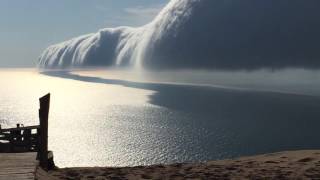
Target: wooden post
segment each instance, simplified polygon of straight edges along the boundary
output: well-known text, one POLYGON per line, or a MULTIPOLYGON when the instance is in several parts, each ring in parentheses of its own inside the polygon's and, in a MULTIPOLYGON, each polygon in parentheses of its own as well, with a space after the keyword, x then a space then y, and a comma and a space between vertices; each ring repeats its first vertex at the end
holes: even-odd
POLYGON ((39 154, 40 166, 46 170, 48 170, 48 120, 50 101, 50 93, 44 96, 39 99, 40 103, 39 115, 40 125, 40 140, 39 144, 40 144, 39 150, 39 154))

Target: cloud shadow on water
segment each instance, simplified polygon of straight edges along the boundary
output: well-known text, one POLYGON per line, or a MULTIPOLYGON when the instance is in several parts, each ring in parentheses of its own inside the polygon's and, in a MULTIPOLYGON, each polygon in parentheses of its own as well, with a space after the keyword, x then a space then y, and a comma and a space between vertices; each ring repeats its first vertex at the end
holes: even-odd
MULTIPOLYGON (((151 90, 156 92, 150 96, 149 103, 187 114, 197 123, 204 126, 207 131, 209 131, 209 135, 203 139, 200 146, 207 152, 210 159, 217 158, 213 155, 217 144, 216 138, 210 135, 216 133, 211 131, 224 129, 226 131, 216 132, 223 136, 230 136, 225 144, 223 148, 219 147, 221 151, 231 150, 233 152, 223 158, 230 157, 270 152, 287 150, 306 149, 316 149, 320 148, 320 144, 319 140, 320 134, 320 98, 311 96, 271 92, 253 91, 191 85, 185 85, 137 82, 113 79, 107 79, 73 74, 69 72, 41 72, 45 75, 86 82, 95 83, 118 85, 126 87, 151 90)), ((180 122, 182 125, 187 122, 180 122)), ((183 121, 178 119, 176 121, 183 121)))

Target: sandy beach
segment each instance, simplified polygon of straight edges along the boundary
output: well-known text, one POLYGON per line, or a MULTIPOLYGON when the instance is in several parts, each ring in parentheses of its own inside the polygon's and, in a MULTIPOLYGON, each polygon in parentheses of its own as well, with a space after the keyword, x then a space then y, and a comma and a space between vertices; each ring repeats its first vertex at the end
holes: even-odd
POLYGON ((115 168, 111 167, 90 167, 68 168, 63 168, 54 170, 47 173, 40 169, 38 169, 37 174, 38 179, 120 179, 193 179, 320 179, 320 150, 305 150, 301 151, 291 151, 275 153, 246 157, 242 157, 237 159, 213 161, 202 163, 185 163, 166 165, 159 165, 115 168))

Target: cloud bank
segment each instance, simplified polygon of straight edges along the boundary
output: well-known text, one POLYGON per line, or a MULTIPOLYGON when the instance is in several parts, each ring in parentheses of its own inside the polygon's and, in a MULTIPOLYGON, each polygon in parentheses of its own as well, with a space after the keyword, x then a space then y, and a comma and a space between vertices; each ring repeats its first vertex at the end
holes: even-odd
POLYGON ((316 0, 266 0, 262 1, 254 0, 171 0, 152 22, 144 26, 135 28, 129 27, 108 28, 102 29, 95 33, 82 36, 48 47, 41 55, 39 59, 39 67, 46 68, 57 68, 99 66, 125 66, 166 69, 175 68, 243 69, 251 69, 268 68, 273 69, 290 67, 301 68, 320 68, 320 53, 319 49, 320 35, 320 24, 318 7, 320 7, 320 1, 316 0))

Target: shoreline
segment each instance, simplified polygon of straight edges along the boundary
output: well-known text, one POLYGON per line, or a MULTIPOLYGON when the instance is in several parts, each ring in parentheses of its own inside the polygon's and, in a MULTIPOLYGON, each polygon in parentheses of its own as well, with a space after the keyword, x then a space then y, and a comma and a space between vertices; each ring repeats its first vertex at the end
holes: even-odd
POLYGON ((305 179, 320 178, 320 150, 301 150, 297 151, 288 151, 266 154, 222 160, 203 162, 205 163, 179 163, 167 165, 135 166, 137 167, 88 167, 66 168, 58 168, 47 173, 40 169, 37 170, 37 176, 39 180, 44 179, 244 179, 271 179, 305 179))

